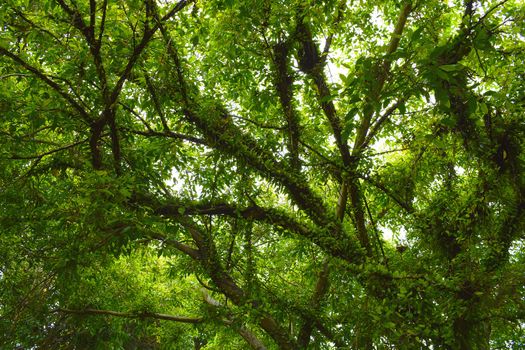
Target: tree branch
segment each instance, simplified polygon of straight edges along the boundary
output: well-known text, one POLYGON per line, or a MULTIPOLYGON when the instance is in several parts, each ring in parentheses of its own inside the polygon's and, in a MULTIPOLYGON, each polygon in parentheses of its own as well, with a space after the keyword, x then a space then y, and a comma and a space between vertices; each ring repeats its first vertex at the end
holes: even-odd
POLYGON ((161 122, 165 132, 171 131, 164 116, 164 114, 153 85, 149 76, 145 71, 144 75, 147 88, 148 92, 149 92, 153 102, 154 107, 161 120, 161 122))
MULTIPOLYGON (((191 220, 177 220, 189 231, 199 249, 201 258, 199 261, 208 273, 215 284, 225 295, 237 305, 242 306, 248 303, 246 292, 238 286, 234 279, 225 271, 219 257, 212 237, 202 232, 191 220)), ((292 350, 297 348, 296 344, 291 339, 289 335, 279 324, 273 317, 261 309, 259 309, 259 324, 277 344, 281 349, 288 350, 292 350)), ((251 302, 251 307, 258 308, 256 302, 251 302)))
POLYGON ((64 91, 62 89, 58 84, 37 68, 32 66, 17 55, 12 53, 3 47, 0 46, 0 54, 8 57, 21 66, 32 73, 38 78, 42 81, 49 86, 67 101, 79 114, 82 119, 86 122, 90 124, 92 122, 92 118, 90 116, 74 98, 64 91))
POLYGON ((77 146, 88 141, 88 139, 85 139, 74 143, 51 150, 40 154, 27 156, 16 155, 12 155, 8 157, 8 159, 15 160, 20 160, 37 159, 41 159, 46 156, 65 150, 76 147, 77 146))
MULTIPOLYGON (((319 310, 321 300, 323 299, 327 292, 329 288, 329 267, 328 260, 325 259, 321 270, 319 274, 315 289, 314 295, 312 296, 311 305, 314 312, 319 310)), ((314 324, 313 320, 306 318, 308 319, 303 319, 303 325, 300 330, 297 341, 300 347, 306 349, 309 344, 314 324)))
POLYGON ((100 47, 102 44, 102 40, 105 29, 106 18, 107 10, 107 6, 108 2, 107 0, 103 0, 102 11, 101 21, 100 24, 99 33, 97 41, 97 45, 100 47))
POLYGON ((204 318, 198 317, 177 316, 159 313, 149 312, 145 311, 132 313, 126 312, 120 312, 108 310, 93 309, 89 308, 83 309, 77 309, 57 308, 54 312, 71 314, 86 315, 102 315, 126 318, 138 319, 149 318, 171 321, 175 322, 196 324, 204 322, 204 318))
POLYGON ((298 53, 299 63, 300 69, 313 80, 317 88, 317 97, 322 109, 330 124, 335 141, 340 153, 345 166, 350 165, 351 159, 349 149, 346 141, 342 139, 342 131, 341 122, 337 114, 327 82, 323 71, 324 65, 324 61, 320 58, 318 45, 313 39, 312 34, 306 23, 304 23, 304 14, 299 14, 297 19, 298 23, 296 29, 296 36, 301 44, 301 48, 298 53))
POLYGON ((161 22, 165 22, 188 5, 190 3, 194 1, 195 0, 181 0, 167 13, 161 18, 161 22))
POLYGON ((373 88, 367 97, 363 110, 363 114, 360 125, 357 131, 352 154, 357 155, 362 152, 367 134, 369 130, 371 120, 374 113, 374 106, 380 98, 380 94, 382 90, 388 75, 390 73, 391 59, 392 54, 397 50, 408 16, 412 10, 412 6, 410 2, 407 2, 402 8, 388 46, 385 57, 375 65, 372 74, 375 74, 375 80, 373 84, 373 88))
MULTIPOLYGON (((352 161, 348 145, 342 136, 342 129, 341 122, 337 114, 327 82, 323 71, 331 40, 331 37, 328 38, 325 48, 324 56, 319 57, 319 50, 306 23, 304 23, 304 15, 300 14, 297 20, 296 35, 302 46, 299 52, 299 65, 302 71, 312 78, 317 88, 317 96, 322 109, 330 124, 335 141, 340 153, 344 167, 349 167, 352 161)), ((341 222, 346 209, 348 194, 348 185, 344 179, 340 188, 336 215, 341 222)), ((337 21, 341 20, 338 17, 337 21)))
POLYGON ((372 178, 367 176, 363 176, 362 178, 369 183, 380 190, 384 193, 389 197, 395 201, 398 205, 409 213, 413 213, 413 208, 402 200, 400 199, 380 182, 375 180, 372 178))
POLYGON ((357 247, 351 245, 350 248, 339 240, 329 235, 321 228, 314 227, 305 225, 293 219, 283 211, 273 208, 265 208, 254 205, 246 207, 240 207, 227 203, 207 203, 175 201, 164 203, 150 196, 143 196, 135 194, 133 201, 151 208, 156 215, 166 216, 179 220, 192 215, 223 215, 233 217, 241 217, 248 220, 262 221, 275 226, 304 237, 320 247, 330 255, 352 262, 360 261, 361 257, 357 247))
POLYGON ((164 235, 160 233, 152 231, 148 232, 149 237, 160 241, 164 244, 169 245, 174 247, 183 253, 189 256, 195 260, 199 260, 201 257, 198 249, 195 249, 183 243, 173 239, 168 238, 164 235))
POLYGON ((370 129, 370 131, 367 135, 361 146, 363 149, 366 148, 374 137, 380 131, 382 126, 399 106, 400 104, 405 102, 407 98, 402 98, 397 101, 384 112, 375 122, 370 129))
MULTIPOLYGON (((267 350, 266 346, 258 339, 254 333, 247 329, 244 325, 240 325, 238 320, 234 319, 230 311, 228 314, 228 318, 222 321, 226 324, 230 326, 242 336, 252 349, 257 350, 267 350)), ((221 303, 212 297, 204 290, 202 290, 203 297, 205 302, 209 305, 215 308, 227 308, 221 303)))
MULTIPOLYGON (((412 9, 411 3, 407 2, 402 8, 400 13, 388 47, 384 58, 373 65, 373 71, 369 73, 375 75, 373 82, 370 83, 369 91, 365 100, 360 124, 357 130, 352 153, 355 160, 350 168, 350 179, 348 180, 350 199, 352 204, 355 224, 358 236, 362 245, 367 251, 368 256, 372 256, 372 251, 365 222, 365 218, 363 200, 363 194, 360 187, 358 178, 356 173, 359 161, 359 156, 365 148, 365 142, 370 126, 371 121, 374 114, 375 108, 380 99, 380 95, 382 91, 388 75, 390 73, 391 55, 397 50, 403 30, 405 26, 408 16, 412 9)), ((376 127, 375 132, 378 132, 380 126, 386 118, 386 116, 379 124, 375 123, 376 127)), ((394 111, 389 109, 385 115, 389 115, 394 111)))
POLYGON ((288 150, 290 154, 290 163, 292 168, 296 169, 300 169, 299 149, 298 150, 299 140, 299 120, 293 106, 293 80, 289 72, 288 63, 288 59, 289 48, 287 42, 280 42, 273 47, 273 52, 276 80, 275 85, 279 98, 280 103, 287 121, 288 131, 288 150))
POLYGON ((147 131, 135 130, 127 128, 122 128, 120 129, 134 134, 149 137, 163 137, 168 138, 179 139, 192 142, 193 143, 208 146, 208 144, 205 140, 189 135, 187 135, 170 131, 164 132, 159 132, 152 130, 147 131))

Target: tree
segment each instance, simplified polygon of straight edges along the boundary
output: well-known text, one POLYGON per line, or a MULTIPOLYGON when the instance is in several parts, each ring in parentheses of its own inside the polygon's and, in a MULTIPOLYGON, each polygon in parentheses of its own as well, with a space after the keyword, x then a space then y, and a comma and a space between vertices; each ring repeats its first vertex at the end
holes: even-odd
POLYGON ((241 1, 142 1, 4 0, 0 5, 0 128, 2 149, 0 157, 0 329, 3 348, 124 349, 306 349, 461 349, 520 348, 525 336, 524 174, 525 10, 519 0, 487 1, 241 1))

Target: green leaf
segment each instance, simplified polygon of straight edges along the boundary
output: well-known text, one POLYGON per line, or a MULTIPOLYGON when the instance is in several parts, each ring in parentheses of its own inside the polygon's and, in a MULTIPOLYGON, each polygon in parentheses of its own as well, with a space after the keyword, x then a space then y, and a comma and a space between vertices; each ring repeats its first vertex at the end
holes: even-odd
POLYGON ((388 321, 390 322, 385 322, 384 324, 385 328, 390 329, 391 329, 395 328, 396 324, 393 322, 392 322, 388 321))
POLYGON ((455 127, 457 123, 457 120, 453 117, 447 117, 442 119, 441 118, 441 123, 446 126, 449 127, 455 127))
POLYGON ((481 101, 478 105, 479 110, 482 115, 486 115, 488 112, 488 107, 486 103, 482 102, 481 101))
POLYGON ((439 66, 439 70, 440 69, 446 72, 454 72, 462 70, 466 69, 465 68, 463 65, 458 63, 459 64, 455 64, 443 65, 439 66))
POLYGON ((400 102, 402 103, 399 103, 397 107, 399 111, 401 114, 405 114, 406 112, 406 106, 405 102, 400 102))
POLYGON ((412 33, 411 38, 412 41, 417 41, 421 38, 423 31, 425 28, 426 27, 423 26, 419 27, 412 33))

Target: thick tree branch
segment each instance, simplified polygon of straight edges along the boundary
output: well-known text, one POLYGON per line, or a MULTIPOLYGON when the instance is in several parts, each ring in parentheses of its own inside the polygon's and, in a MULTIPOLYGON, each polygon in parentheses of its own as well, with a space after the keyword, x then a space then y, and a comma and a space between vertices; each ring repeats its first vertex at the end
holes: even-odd
MULTIPOLYGON (((231 312, 228 312, 228 318, 221 321, 230 326, 242 336, 252 349, 257 350, 267 350, 266 346, 257 338, 257 336, 243 325, 239 324, 239 320, 235 319, 231 314, 231 312)), ((207 304, 215 308, 227 308, 221 303, 212 297, 204 290, 202 292, 204 300, 207 304)))
MULTIPOLYGON (((162 202, 150 196, 141 196, 137 194, 133 200, 135 203, 144 205, 153 209, 154 213, 158 215, 170 217, 176 220, 187 216, 196 215, 223 215, 233 217, 241 217, 248 220, 262 221, 290 232, 304 237, 320 247, 329 254, 352 262, 360 261, 362 254, 358 252, 359 255, 352 254, 353 250, 351 251, 345 250, 345 245, 338 240, 328 235, 324 229, 305 225, 293 219, 283 211, 273 208, 265 208, 254 205, 246 207, 240 207, 227 203, 201 203, 176 201, 168 202, 162 202)), ((357 251, 358 247, 351 247, 357 251)))
POLYGON ((324 72, 324 62, 320 57, 318 45, 314 40, 311 32, 304 20, 304 15, 300 14, 297 19, 296 35, 297 39, 301 44, 301 48, 298 53, 299 65, 301 70, 313 80, 317 88, 317 96, 322 109, 330 124, 335 141, 340 153, 345 166, 350 165, 351 159, 349 149, 346 141, 342 139, 342 129, 341 122, 337 114, 330 90, 328 86, 324 72))
POLYGON ((163 244, 175 247, 177 249, 183 253, 189 256, 194 260, 198 260, 201 258, 200 254, 198 250, 191 247, 190 246, 176 240, 168 238, 162 234, 155 232, 150 232, 149 235, 152 238, 161 241, 163 244))
POLYGON ((161 122, 165 132, 169 132, 171 130, 170 129, 164 115, 164 113, 156 92, 152 82, 149 76, 145 71, 144 73, 145 80, 147 88, 147 89, 152 99, 154 107, 161 120, 161 122))
POLYGON ((96 11, 97 9, 96 0, 89 0, 90 8, 90 16, 89 14, 90 19, 89 28, 92 33, 92 34, 94 38, 94 34, 96 23, 96 11))
MULTIPOLYGON (((363 200, 363 196, 357 175, 356 173, 360 155, 364 149, 367 135, 369 131, 371 121, 375 110, 375 106, 379 103, 380 97, 383 87, 390 72, 391 60, 391 55, 397 50, 408 16, 412 9, 411 3, 407 2, 402 8, 384 58, 375 64, 373 70, 370 74, 375 75, 369 89, 369 92, 364 104, 361 121, 356 133, 352 154, 355 160, 350 168, 350 178, 348 181, 350 198, 352 205, 357 234, 362 245, 367 251, 368 256, 372 256, 372 250, 370 244, 369 235, 366 227, 363 200)), ((380 119, 380 124, 375 124, 377 127, 376 132, 384 121, 380 119)), ((389 109, 385 115, 389 115, 394 111, 389 109)))
MULTIPOLYGON (((320 305, 321 301, 326 294, 329 288, 329 267, 328 260, 325 260, 322 267, 321 271, 320 271, 316 285, 314 294, 311 301, 312 308, 314 312, 319 310, 320 305)), ((299 332, 298 339, 297 341, 300 347, 306 349, 308 346, 311 338, 311 334, 315 323, 313 319, 304 319, 303 324, 299 332)))
POLYGON ((288 150, 290 154, 290 159, 291 167, 295 169, 300 169, 299 150, 299 120, 293 105, 293 80, 289 72, 289 45, 285 42, 280 42, 273 47, 273 52, 276 80, 275 84, 281 106, 287 121, 288 131, 288 150))
MULTIPOLYGON (((297 21, 296 35, 302 46, 299 52, 299 65, 302 71, 308 75, 314 82, 317 88, 317 96, 322 109, 330 124, 335 141, 340 153, 344 167, 349 167, 352 161, 349 148, 347 143, 342 136, 342 128, 340 119, 336 111, 323 69, 331 41, 331 37, 328 38, 325 48, 324 56, 319 56, 319 49, 306 23, 304 23, 304 15, 299 14, 297 21)), ((348 195, 348 186, 347 181, 343 180, 340 188, 336 214, 339 220, 344 217, 348 195)), ((340 9, 339 16, 342 16, 342 7, 345 6, 341 4, 340 9)), ((341 20, 338 17, 337 21, 341 20)))
POLYGON ((233 157, 240 162, 249 166, 267 179, 284 187, 297 206, 306 213, 318 226, 323 228, 326 233, 319 237, 312 237, 333 255, 347 260, 356 262, 361 260, 362 256, 356 242, 343 232, 342 226, 325 206, 322 199, 317 196, 310 188, 307 181, 295 172, 286 164, 276 161, 275 157, 267 150, 260 147, 256 140, 246 134, 233 123, 230 115, 221 107, 212 108, 199 106, 192 103, 188 97, 180 61, 167 32, 161 27, 170 55, 176 68, 179 86, 182 97, 182 103, 186 106, 184 113, 187 120, 198 128, 205 137, 209 145, 225 154, 233 157))
MULTIPOLYGON (((203 232, 190 220, 183 220, 179 219, 179 222, 189 231, 200 251, 200 262, 216 285, 223 293, 237 305, 242 306, 248 303, 246 292, 238 286, 234 279, 225 271, 219 257, 214 243, 212 237, 203 232)), ((281 349, 288 350, 296 349, 296 345, 285 330, 272 316, 261 310, 260 311, 259 325, 268 333, 281 349)), ((258 305, 252 301, 251 306, 257 309, 258 305)))
POLYGON ((365 139, 369 130, 371 120, 374 113, 374 106, 378 101, 383 87, 390 72, 391 60, 391 56, 397 49, 407 20, 412 8, 411 2, 407 2, 402 8, 388 46, 385 57, 376 64, 371 74, 375 74, 373 86, 367 97, 360 124, 357 131, 352 154, 356 155, 360 154, 363 149, 365 139))

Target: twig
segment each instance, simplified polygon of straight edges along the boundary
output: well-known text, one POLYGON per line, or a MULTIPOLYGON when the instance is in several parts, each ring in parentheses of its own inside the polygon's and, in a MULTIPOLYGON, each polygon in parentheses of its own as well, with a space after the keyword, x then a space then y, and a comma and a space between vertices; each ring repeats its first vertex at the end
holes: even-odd
POLYGON ((255 121, 248 118, 246 118, 236 115, 231 115, 232 118, 239 119, 250 123, 260 128, 267 129, 280 130, 284 130, 287 128, 283 126, 278 126, 263 124, 255 121))
POLYGON ((143 136, 152 137, 164 137, 169 138, 180 139, 192 142, 198 144, 207 146, 209 144, 205 140, 192 136, 178 133, 170 131, 164 132, 158 132, 153 130, 147 131, 134 130, 126 128, 122 128, 120 129, 135 134, 143 136))
POLYGON ((110 310, 104 310, 87 308, 85 309, 74 309, 59 308, 52 311, 58 313, 63 313, 85 315, 103 315, 127 318, 151 318, 170 321, 185 323, 190 323, 195 324, 200 323, 204 321, 204 317, 196 317, 178 316, 144 311, 135 313, 121 312, 114 311, 110 310))
POLYGON ((36 155, 27 156, 13 155, 6 159, 17 160, 40 159, 48 155, 72 148, 88 141, 88 139, 84 139, 84 140, 79 141, 72 144, 55 149, 36 155))
POLYGON ((376 239, 380 247, 384 263, 388 268, 388 261, 386 258, 382 242, 379 236, 378 230, 376 225, 374 221, 365 196, 363 196, 364 200, 365 207, 367 211, 368 215, 376 237, 376 239))

